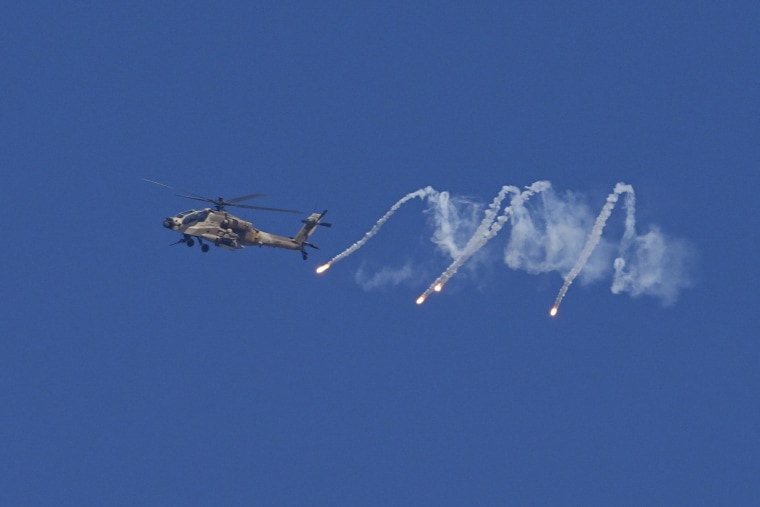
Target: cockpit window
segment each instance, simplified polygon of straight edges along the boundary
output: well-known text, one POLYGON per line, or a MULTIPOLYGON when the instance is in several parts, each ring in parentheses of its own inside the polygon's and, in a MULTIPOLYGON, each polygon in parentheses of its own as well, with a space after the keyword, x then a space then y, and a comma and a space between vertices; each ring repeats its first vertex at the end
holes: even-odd
POLYGON ((193 222, 199 222, 203 221, 207 218, 208 214, 208 210, 197 211, 189 212, 182 220, 183 225, 193 222))

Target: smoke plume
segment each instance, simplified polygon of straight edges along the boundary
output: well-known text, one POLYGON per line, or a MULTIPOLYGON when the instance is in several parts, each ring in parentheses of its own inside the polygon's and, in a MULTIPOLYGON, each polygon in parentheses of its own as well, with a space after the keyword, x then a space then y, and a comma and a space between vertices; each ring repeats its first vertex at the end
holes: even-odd
MULTIPOLYGON (((612 276, 612 294, 627 293, 634 297, 644 295, 659 298, 666 306, 676 301, 681 290, 691 286, 690 269, 694 255, 692 247, 685 241, 669 237, 656 226, 649 226, 645 234, 637 235, 636 226, 634 188, 626 183, 617 183, 596 217, 583 198, 574 192, 555 193, 549 181, 538 181, 522 189, 509 185, 504 185, 486 208, 473 201, 438 191, 429 186, 408 194, 395 203, 362 238, 318 269, 320 273, 360 249, 403 204, 415 198, 426 199, 433 229, 431 240, 452 262, 429 286, 417 300, 420 305, 431 293, 440 291, 465 263, 491 240, 510 222, 511 227, 502 258, 508 267, 533 274, 557 272, 565 278, 550 313, 555 316, 563 299, 576 278, 588 283, 612 276), (622 237, 604 239, 604 230, 623 194, 624 217, 622 237), (502 209, 503 202, 509 196, 509 204, 502 209)), ((401 268, 384 268, 374 274, 367 274, 363 266, 356 275, 357 282, 367 290, 406 282, 414 278, 412 264, 408 262, 401 268)))

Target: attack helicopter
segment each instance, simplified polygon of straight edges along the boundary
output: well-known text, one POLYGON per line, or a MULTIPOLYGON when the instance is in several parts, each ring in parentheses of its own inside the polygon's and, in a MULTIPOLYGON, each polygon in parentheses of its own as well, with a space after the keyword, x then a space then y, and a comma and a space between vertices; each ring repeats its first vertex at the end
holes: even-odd
POLYGON ((302 221, 303 225, 294 237, 287 237, 262 231, 254 227, 252 223, 229 213, 226 208, 231 207, 299 214, 304 212, 294 210, 239 204, 244 201, 263 196, 263 194, 252 194, 230 199, 205 197, 178 189, 163 183, 143 178, 148 182, 171 189, 180 197, 210 203, 213 207, 185 211, 164 219, 163 226, 183 235, 180 239, 171 245, 183 243, 192 248, 197 239, 203 253, 208 252, 210 244, 232 251, 250 246, 267 246, 300 251, 304 261, 309 257, 305 247, 318 248, 317 246, 307 241, 318 226, 332 227, 330 223, 321 222, 327 210, 320 213, 313 213, 302 221))

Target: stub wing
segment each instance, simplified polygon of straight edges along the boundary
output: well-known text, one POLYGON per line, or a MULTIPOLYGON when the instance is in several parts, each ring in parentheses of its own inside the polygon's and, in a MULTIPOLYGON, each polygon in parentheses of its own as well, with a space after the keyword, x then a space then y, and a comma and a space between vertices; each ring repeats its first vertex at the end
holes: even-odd
POLYGON ((244 248, 245 244, 240 243, 240 235, 228 229, 223 229, 214 224, 200 223, 187 228, 184 232, 185 236, 192 236, 197 238, 201 241, 205 240, 217 246, 230 250, 234 250, 244 248))

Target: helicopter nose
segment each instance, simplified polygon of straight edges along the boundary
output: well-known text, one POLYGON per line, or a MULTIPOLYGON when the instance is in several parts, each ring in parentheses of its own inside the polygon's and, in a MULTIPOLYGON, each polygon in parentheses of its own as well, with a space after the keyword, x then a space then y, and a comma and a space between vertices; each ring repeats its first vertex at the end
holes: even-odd
POLYGON ((166 218, 163 223, 163 225, 165 228, 169 228, 171 229, 174 224, 172 219, 170 218, 166 218))

